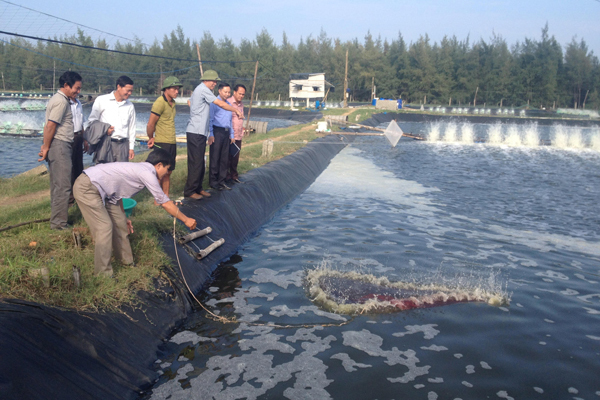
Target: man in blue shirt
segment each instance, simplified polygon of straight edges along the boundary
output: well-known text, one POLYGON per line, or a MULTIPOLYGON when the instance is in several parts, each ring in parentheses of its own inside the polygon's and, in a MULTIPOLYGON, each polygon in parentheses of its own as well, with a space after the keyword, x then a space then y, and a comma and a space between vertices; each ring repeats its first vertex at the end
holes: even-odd
POLYGON ((211 195, 202 189, 202 183, 204 178, 205 168, 204 156, 207 142, 209 146, 213 143, 214 137, 210 137, 210 110, 209 106, 213 104, 226 110, 238 113, 240 118, 244 118, 242 114, 226 102, 215 97, 212 91, 220 80, 216 71, 207 69, 201 79, 202 83, 196 87, 190 99, 190 118, 186 130, 188 162, 188 174, 184 190, 184 196, 190 199, 198 200, 211 195))
MULTIPOLYGON (((210 136, 214 137, 214 141, 210 146, 210 160, 209 183, 210 187, 217 190, 231 190, 225 183, 227 173, 229 158, 229 145, 234 142, 234 133, 231 125, 232 119, 232 112, 221 108, 217 106, 214 103, 210 105, 210 136)), ((224 101, 229 105, 231 105, 228 100, 231 94, 231 88, 229 84, 225 83, 220 83, 218 89, 219 95, 217 99, 224 101)))

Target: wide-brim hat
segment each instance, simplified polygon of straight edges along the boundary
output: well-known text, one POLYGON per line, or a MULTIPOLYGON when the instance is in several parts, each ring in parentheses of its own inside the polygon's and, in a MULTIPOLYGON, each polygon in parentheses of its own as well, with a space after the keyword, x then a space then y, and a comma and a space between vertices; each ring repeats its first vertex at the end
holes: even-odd
POLYGON ((219 77, 217 72, 213 70, 208 70, 206 71, 205 71, 201 78, 201 81, 221 81, 221 79, 219 77))
POLYGON ((162 90, 164 90, 170 87, 182 87, 183 85, 176 76, 169 76, 163 81, 162 90))

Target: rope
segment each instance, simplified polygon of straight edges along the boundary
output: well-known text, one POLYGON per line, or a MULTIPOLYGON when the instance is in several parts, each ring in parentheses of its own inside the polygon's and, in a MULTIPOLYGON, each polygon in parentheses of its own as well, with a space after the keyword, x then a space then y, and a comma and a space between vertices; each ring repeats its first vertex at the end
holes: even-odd
POLYGON ((319 326, 324 327, 340 327, 350 323, 354 320, 354 316, 346 321, 340 323, 318 324, 281 325, 269 323, 257 323, 241 321, 237 321, 235 317, 230 319, 225 317, 219 316, 215 314, 205 307, 202 303, 194 294, 188 284, 184 274, 178 253, 176 235, 176 222, 179 211, 179 208, 173 220, 173 234, 174 248, 179 269, 186 288, 193 298, 201 307, 205 311, 211 316, 209 318, 215 321, 225 323, 244 323, 251 326, 264 326, 279 329, 300 328, 302 327, 307 328, 311 328, 319 326))

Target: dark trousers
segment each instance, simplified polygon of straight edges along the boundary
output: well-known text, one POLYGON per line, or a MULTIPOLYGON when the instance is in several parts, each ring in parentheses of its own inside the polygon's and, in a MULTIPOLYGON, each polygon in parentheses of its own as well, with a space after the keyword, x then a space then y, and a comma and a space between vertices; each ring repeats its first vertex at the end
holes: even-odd
POLYGON ((115 162, 129 162, 129 139, 122 141, 115 141, 111 138, 111 147, 115 162))
POLYGON ((79 133, 75 133, 74 138, 72 150, 72 176, 71 181, 73 185, 78 176, 82 173, 84 168, 83 161, 83 141, 84 143, 83 135, 80 131, 79 133))
POLYGON ((195 193, 198 194, 202 191, 202 187, 205 171, 205 156, 207 137, 204 135, 186 132, 187 144, 187 161, 188 171, 186 183, 184 189, 184 196, 189 197, 195 193))
POLYGON ((242 140, 236 140, 235 143, 240 149, 240 151, 234 156, 229 155, 229 159, 228 170, 226 178, 226 180, 231 180, 238 179, 239 177, 238 171, 237 169, 239 161, 242 145, 242 140))
POLYGON ((47 155, 47 159, 50 178, 51 202, 51 208, 50 225, 51 229, 62 229, 67 227, 68 212, 69 202, 72 191, 71 181, 72 173, 72 143, 54 139, 51 144, 47 155))
POLYGON ((229 153, 230 135, 229 131, 224 128, 213 126, 214 141, 210 148, 210 160, 209 183, 211 187, 217 187, 224 183, 227 173, 229 158, 229 153))

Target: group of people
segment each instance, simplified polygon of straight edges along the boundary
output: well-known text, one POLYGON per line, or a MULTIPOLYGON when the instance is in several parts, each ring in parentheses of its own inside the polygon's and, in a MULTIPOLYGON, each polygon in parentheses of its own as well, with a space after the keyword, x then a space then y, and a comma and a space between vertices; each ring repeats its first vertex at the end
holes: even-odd
MULTIPOLYGON (((165 79, 162 86, 162 94, 153 104, 146 130, 148 137, 148 147, 153 149, 144 163, 128 163, 134 156, 136 117, 135 108, 129 99, 135 85, 129 77, 123 75, 117 79, 115 90, 108 94, 99 96, 94 103, 88 121, 84 124, 81 104, 78 99, 82 84, 82 77, 74 71, 67 71, 59 79, 60 88, 47 104, 42 144, 38 161, 47 161, 50 176, 51 202, 50 228, 59 230, 68 229, 68 207, 76 201, 94 239, 95 245, 94 273, 98 275, 113 276, 111 257, 114 249, 115 258, 125 265, 134 265, 133 257, 128 237, 134 228, 125 215, 122 199, 133 196, 146 186, 154 198, 155 204, 161 206, 171 215, 179 219, 190 229, 195 229, 197 221, 183 214, 169 198, 170 177, 176 163, 175 101, 183 84, 174 76, 165 79), (95 166, 83 170, 83 151, 94 152, 95 166)), ((209 186, 216 190, 229 190, 228 182, 240 183, 237 168, 243 133, 243 99, 247 88, 238 84, 232 89, 229 84, 221 83, 216 71, 208 70, 203 75, 190 100, 190 118, 186 129, 188 161, 188 174, 183 195, 188 199, 199 200, 212 194, 203 189, 206 144, 210 146, 209 186), (219 95, 215 96, 212 91, 218 85, 219 95)))

